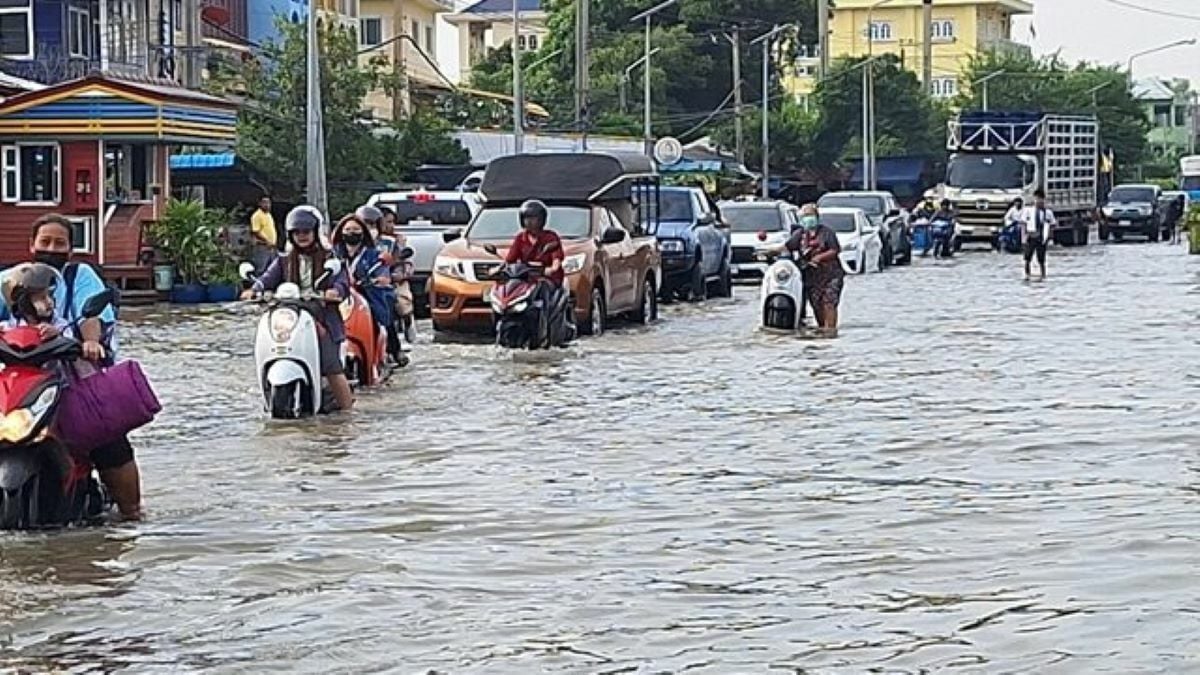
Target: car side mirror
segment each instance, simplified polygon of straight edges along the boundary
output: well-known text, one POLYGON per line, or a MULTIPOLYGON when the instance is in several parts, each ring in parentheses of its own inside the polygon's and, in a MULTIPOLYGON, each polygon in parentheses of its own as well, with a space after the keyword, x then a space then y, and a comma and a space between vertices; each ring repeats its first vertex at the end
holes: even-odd
POLYGON ((901 211, 898 209, 893 209, 888 212, 887 217, 892 218, 898 217, 901 215, 901 211))
POLYGON ((108 289, 90 297, 85 303, 81 313, 83 317, 89 319, 99 317, 109 305, 113 303, 115 298, 113 290, 108 289))
POLYGON ((255 266, 249 262, 242 262, 238 268, 238 273, 240 278, 248 281, 253 280, 255 270, 255 266))
POLYGON ((483 246, 484 250, 490 254, 495 256, 499 255, 497 247, 493 244, 489 243, 483 246))
POLYGON ((462 228, 452 228, 452 229, 445 231, 442 236, 444 243, 449 243, 462 237, 462 228))
POLYGON ((711 213, 706 213, 697 220, 700 225, 715 225, 717 222, 715 215, 711 213))
POLYGON ((601 237, 601 244, 615 244, 623 242, 626 238, 626 234, 625 230, 619 227, 610 227, 604 231, 601 237))

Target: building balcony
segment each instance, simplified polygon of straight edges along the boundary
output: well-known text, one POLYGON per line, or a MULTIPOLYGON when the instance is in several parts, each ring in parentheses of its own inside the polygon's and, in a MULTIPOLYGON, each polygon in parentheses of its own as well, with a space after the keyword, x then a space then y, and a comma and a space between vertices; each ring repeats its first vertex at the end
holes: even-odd
POLYGON ((1002 55, 1032 57, 1032 48, 1028 45, 1004 38, 987 38, 979 40, 979 51, 992 51, 1002 55))

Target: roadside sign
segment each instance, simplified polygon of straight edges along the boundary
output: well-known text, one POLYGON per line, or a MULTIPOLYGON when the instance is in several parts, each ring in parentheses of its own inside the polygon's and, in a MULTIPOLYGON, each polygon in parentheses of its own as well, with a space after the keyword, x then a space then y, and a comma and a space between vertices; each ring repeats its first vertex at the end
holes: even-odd
POLYGON ((658 140, 654 147, 654 157, 659 164, 669 166, 677 163, 683 158, 683 146, 676 138, 670 137, 665 137, 658 140))

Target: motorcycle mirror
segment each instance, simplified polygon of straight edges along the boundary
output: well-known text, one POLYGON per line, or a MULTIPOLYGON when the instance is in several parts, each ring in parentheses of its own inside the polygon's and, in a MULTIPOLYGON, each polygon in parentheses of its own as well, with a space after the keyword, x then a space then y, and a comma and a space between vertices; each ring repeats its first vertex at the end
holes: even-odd
POLYGON ((114 293, 110 288, 89 298, 85 303, 81 312, 84 318, 95 318, 101 315, 108 306, 114 302, 114 293))
POLYGON ((255 272, 255 266, 249 262, 244 262, 239 265, 238 270, 239 277, 244 280, 252 280, 255 272))
POLYGON ((461 228, 453 228, 442 233, 443 243, 449 243, 462 237, 462 232, 461 228))
POLYGON ((495 255, 499 255, 497 247, 493 244, 488 243, 483 246, 484 250, 490 254, 495 255))
POLYGON ((406 246, 400 252, 398 256, 398 260, 406 260, 413 257, 415 253, 414 249, 406 246))

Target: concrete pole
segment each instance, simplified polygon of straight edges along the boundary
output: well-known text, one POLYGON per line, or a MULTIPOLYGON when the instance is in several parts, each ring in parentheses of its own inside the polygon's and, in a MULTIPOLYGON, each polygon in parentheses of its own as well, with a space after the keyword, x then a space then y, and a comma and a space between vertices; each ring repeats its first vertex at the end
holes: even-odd
POLYGON ((769 163, 769 106, 770 84, 770 56, 769 52, 770 38, 762 41, 763 46, 762 93, 762 195, 763 199, 769 199, 769 180, 770 176, 769 163))
POLYGON ((730 39, 732 44, 733 87, 734 95, 735 115, 734 119, 735 125, 735 137, 736 155, 738 163, 744 165, 745 161, 745 151, 743 121, 743 99, 740 54, 741 56, 740 41, 740 27, 734 26, 730 39))
POLYGON ((869 150, 868 159, 870 168, 869 177, 869 190, 877 190, 876 134, 876 115, 873 62, 867 65, 868 85, 867 93, 869 113, 869 150))
POLYGON ((524 99, 522 85, 521 58, 519 43, 520 31, 520 23, 519 0, 513 0, 512 19, 513 35, 511 45, 513 78, 512 82, 513 96, 514 154, 522 154, 524 150, 524 99))
POLYGON ((590 113, 589 109, 590 97, 590 0, 578 0, 579 28, 578 38, 580 59, 579 78, 577 85, 579 92, 579 109, 578 113, 582 147, 584 151, 588 151, 588 134, 590 122, 590 113))
MULTIPOLYGON (((187 69, 185 84, 188 89, 199 89, 202 84, 200 58, 202 41, 200 27, 200 10, 199 0, 183 0, 183 21, 185 29, 185 48, 187 69)), ((106 36, 101 36, 102 41, 106 36)))
POLYGON ((862 187, 864 191, 870 190, 869 141, 869 89, 870 85, 868 71, 870 64, 864 66, 862 74, 862 112, 861 147, 862 187))
MULTIPOLYGON (((409 93, 404 51, 405 19, 403 11, 403 3, 395 3, 392 20, 393 28, 392 56, 394 76, 402 88, 394 93, 392 104, 392 118, 394 122, 408 117, 408 99, 409 93)), ((414 40, 417 36, 411 36, 414 40)))
POLYGON ((923 69, 922 82, 925 94, 930 95, 932 91, 933 68, 932 63, 933 55, 932 32, 933 10, 932 6, 933 0, 923 0, 923 28, 922 32, 923 38, 923 69))
POLYGON ((643 93, 644 120, 643 125, 645 151, 647 155, 653 155, 653 143, 651 123, 651 56, 650 52, 651 44, 651 15, 647 14, 645 19, 644 56, 643 93))
POLYGON ((817 19, 818 33, 819 67, 819 79, 823 80, 827 76, 830 66, 829 41, 829 0, 818 0, 817 5, 818 16, 817 19))

